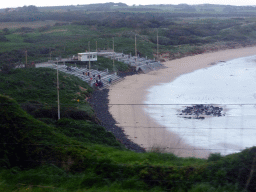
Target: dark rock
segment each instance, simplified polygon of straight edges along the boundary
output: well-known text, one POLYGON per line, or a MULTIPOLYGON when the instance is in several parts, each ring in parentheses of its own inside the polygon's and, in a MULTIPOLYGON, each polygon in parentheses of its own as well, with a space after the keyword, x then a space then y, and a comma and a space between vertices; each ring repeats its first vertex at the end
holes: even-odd
MULTIPOLYGON (((207 105, 199 104, 200 105, 195 105, 191 107, 189 106, 188 106, 184 109, 183 109, 181 114, 179 115, 194 115, 196 119, 204 119, 204 117, 200 117, 200 115, 210 115, 219 117, 223 115, 221 113, 223 110, 223 108, 219 107, 215 107, 211 105, 207 105)), ((186 118, 188 117, 183 117, 186 118)))
POLYGON ((109 100, 108 99, 108 94, 109 90, 105 89, 101 90, 95 90, 91 96, 89 100, 90 105, 92 106, 96 114, 97 118, 101 121, 101 125, 106 128, 107 131, 110 131, 114 134, 118 141, 119 141, 123 144, 129 149, 138 152, 145 152, 145 149, 140 146, 139 145, 134 143, 125 135, 123 129, 115 125, 117 124, 117 123, 109 112, 108 107, 109 100))

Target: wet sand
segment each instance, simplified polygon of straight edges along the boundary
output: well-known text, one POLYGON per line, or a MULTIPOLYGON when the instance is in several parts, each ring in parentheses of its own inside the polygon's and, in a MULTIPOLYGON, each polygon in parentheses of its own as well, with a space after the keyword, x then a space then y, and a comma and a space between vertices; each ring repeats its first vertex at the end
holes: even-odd
POLYGON ((206 158, 210 152, 206 149, 193 147, 189 145, 177 135, 169 131, 164 127, 155 122, 144 110, 145 107, 144 102, 148 93, 148 89, 153 86, 163 83, 169 83, 181 75, 192 72, 198 69, 209 67, 221 61, 226 61, 247 56, 256 55, 256 47, 248 47, 246 48, 232 49, 186 57, 184 58, 174 60, 163 63, 167 68, 156 71, 153 71, 147 74, 143 74, 128 76, 121 82, 110 87, 109 94, 109 110, 119 127, 123 128, 124 132, 131 140, 147 150, 148 151, 155 150, 159 150, 162 152, 170 152, 182 157, 192 157, 206 158))

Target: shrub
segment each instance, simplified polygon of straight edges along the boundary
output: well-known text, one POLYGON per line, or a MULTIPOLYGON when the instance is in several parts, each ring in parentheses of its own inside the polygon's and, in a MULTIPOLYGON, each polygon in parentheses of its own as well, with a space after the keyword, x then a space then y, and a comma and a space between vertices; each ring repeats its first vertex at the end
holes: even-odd
POLYGON ((5 42, 9 41, 5 36, 0 34, 0 42, 5 42))
POLYGON ((39 27, 38 30, 39 32, 43 32, 48 30, 52 27, 50 25, 46 25, 46 26, 39 27))
POLYGON ((8 74, 12 73, 12 69, 16 68, 15 67, 15 64, 2 64, 1 68, 1 72, 4 73, 8 74))
POLYGON ((35 119, 20 108, 16 101, 8 97, 0 95, 0 120, 1 124, 0 133, 0 154, 1 164, 10 167, 32 168, 44 164, 51 163, 57 166, 65 168, 67 170, 72 170, 72 168, 79 170, 85 170, 88 166, 88 162, 93 163, 95 160, 95 155, 91 153, 88 149, 79 142, 71 139, 69 139, 62 134, 58 132, 52 127, 40 121, 35 119), (88 152, 90 155, 87 156, 88 152))
POLYGON ((16 32, 27 33, 33 32, 35 30, 33 28, 27 27, 23 27, 16 29, 16 32))
POLYGON ((10 34, 11 32, 8 28, 4 28, 3 30, 3 34, 6 35, 10 34))
POLYGON ((220 153, 213 153, 215 154, 210 154, 208 158, 208 161, 217 161, 221 159, 222 157, 220 153))
MULTIPOLYGON (((231 154, 221 158, 221 159, 213 162, 209 165, 206 173, 207 175, 208 181, 209 181, 216 186, 222 185, 220 186, 222 186, 228 183, 235 184, 233 185, 238 184, 239 188, 245 188, 246 184, 249 180, 254 181, 256 180, 256 175, 254 171, 254 163, 255 165, 254 159, 256 156, 256 147, 252 147, 244 150, 242 152, 235 154, 231 154), (251 175, 249 174, 254 173, 251 175)), ((248 190, 251 191, 256 191, 256 183, 254 182, 250 182, 248 186, 248 190)), ((219 156, 218 155, 214 155, 214 159, 219 156)))
POLYGON ((69 137, 74 138, 79 141, 93 143, 101 144, 110 146, 121 147, 120 143, 116 140, 115 136, 110 132, 107 132, 104 127, 84 121, 80 120, 76 120, 64 118, 62 118, 56 122, 56 126, 59 130, 62 133, 69 137))

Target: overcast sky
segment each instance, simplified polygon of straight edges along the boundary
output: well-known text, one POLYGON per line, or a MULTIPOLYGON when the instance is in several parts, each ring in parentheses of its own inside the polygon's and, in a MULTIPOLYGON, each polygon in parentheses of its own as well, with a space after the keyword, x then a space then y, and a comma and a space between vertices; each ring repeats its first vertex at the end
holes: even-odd
MULTIPOLYGON (((137 5, 141 4, 142 5, 153 4, 155 2, 154 1, 139 0, 116 0, 118 1, 112 0, 113 1, 99 0, 88 1, 82 0, 71 0, 73 1, 67 0, 45 0, 41 1, 29 0, 24 0, 20 1, 14 0, 1 0, 0 7, 0 8, 21 7, 25 5, 28 6, 28 5, 43 6, 47 6, 68 5, 74 5, 81 4, 79 5, 87 4, 100 3, 113 2, 117 3, 120 2, 128 4, 126 5, 131 5, 135 4, 137 5)), ((241 6, 242 5, 256 5, 256 1, 254 0, 192 0, 194 1, 188 0, 157 0, 159 1, 155 1, 156 4, 179 4, 183 3, 190 4, 203 4, 207 3, 212 4, 233 5, 241 6)))

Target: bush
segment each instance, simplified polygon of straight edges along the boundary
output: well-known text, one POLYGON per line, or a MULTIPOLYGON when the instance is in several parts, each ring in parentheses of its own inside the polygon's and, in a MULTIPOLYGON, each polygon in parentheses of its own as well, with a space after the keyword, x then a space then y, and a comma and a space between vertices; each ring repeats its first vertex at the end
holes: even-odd
POLYGON ((110 132, 107 132, 105 128, 101 126, 84 121, 64 118, 62 118, 56 122, 56 126, 59 130, 62 133, 69 137, 74 138, 79 141, 90 143, 101 144, 110 146, 121 147, 120 143, 116 140, 115 136, 110 132))
POLYGON ((208 161, 211 161, 209 162, 213 161, 217 161, 221 159, 222 157, 220 153, 213 153, 215 154, 210 154, 208 158, 208 161))
POLYGON ((11 32, 8 28, 4 28, 3 30, 3 34, 6 35, 10 34, 11 32))
POLYGON ((195 185, 189 190, 187 191, 190 192, 246 192, 246 190, 243 190, 238 187, 238 185, 226 184, 225 186, 221 186, 215 187, 213 186, 209 183, 203 183, 195 185))
MULTIPOLYGON (((256 157, 256 147, 252 147, 244 150, 242 152, 235 154, 228 155, 224 157, 223 157, 219 160, 213 162, 209 165, 206 173, 207 175, 208 181, 210 181, 215 186, 224 185, 227 183, 234 184, 232 185, 238 184, 239 188, 245 189, 246 185, 246 184, 249 180, 248 181, 249 177, 251 181, 255 181, 256 179, 256 175, 254 171, 253 171, 253 167, 255 166, 254 158, 256 157), (251 170, 254 174, 250 176, 251 170)), ((250 182, 248 186, 248 190, 253 192, 256 191, 256 183, 254 182, 250 182)), ((214 155, 210 158, 215 159, 219 158, 219 155, 214 155)))
POLYGON ((46 25, 46 26, 39 27, 38 30, 39 32, 43 32, 48 30, 52 27, 50 25, 46 25))
POLYGON ((33 32, 35 30, 33 28, 27 27, 23 27, 16 29, 16 32, 27 33, 33 32))
POLYGON ((5 36, 0 34, 0 42, 8 42, 9 41, 5 36))
POLYGON ((12 73, 12 69, 16 68, 15 67, 15 64, 2 64, 1 68, 1 72, 4 73, 8 74, 12 73))
POLYGON ((0 95, 0 120, 1 124, 0 133, 0 154, 1 164, 10 168, 16 166, 22 168, 32 168, 44 164, 50 163, 70 171, 73 168, 83 170, 88 166, 87 162, 91 163, 95 161, 95 155, 91 153, 87 158, 87 155, 89 150, 79 142, 66 137, 51 126, 49 126, 42 122, 33 118, 20 108, 16 101, 8 97, 0 95))
POLYGON ((32 115, 33 115, 33 112, 43 107, 44 106, 40 103, 36 101, 29 101, 25 103, 23 103, 21 104, 21 108, 28 113, 32 115))
POLYGON ((17 166, 25 167, 30 166, 34 166, 40 164, 37 160, 42 156, 38 154, 38 148, 41 148, 43 146, 32 145, 34 144, 29 137, 29 133, 30 133, 32 129, 41 128, 45 127, 45 126, 35 121, 22 110, 14 100, 4 96, 0 96, 0 120, 1 124, 0 135, 1 135, 0 140, 1 145, 0 150, 0 158, 7 162, 10 167, 17 166))
MULTIPOLYGON (((49 118, 57 120, 58 118, 58 110, 57 106, 50 106, 36 105, 36 106, 30 103, 29 104, 25 104, 23 107, 25 110, 36 118, 49 118)), ((99 123, 98 119, 97 118, 90 115, 86 111, 80 110, 74 107, 61 107, 60 110, 60 114, 61 118, 68 118, 76 120, 88 120, 95 123, 99 123)))

